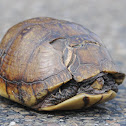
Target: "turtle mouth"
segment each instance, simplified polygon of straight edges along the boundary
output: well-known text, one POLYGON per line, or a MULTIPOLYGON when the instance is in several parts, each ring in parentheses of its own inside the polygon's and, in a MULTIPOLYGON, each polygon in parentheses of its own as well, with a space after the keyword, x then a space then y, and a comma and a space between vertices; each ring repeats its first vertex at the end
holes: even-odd
POLYGON ((110 74, 100 73, 100 74, 96 76, 82 82, 76 82, 75 80, 71 80, 68 82, 64 84, 54 91, 50 93, 51 94, 47 97, 45 99, 41 107, 42 108, 48 107, 50 106, 54 106, 63 102, 69 99, 71 99, 71 98, 80 94, 85 94, 89 96, 95 96, 102 95, 110 91, 116 92, 115 93, 115 95, 118 91, 118 86, 115 82, 115 80, 114 80, 112 75, 110 74))

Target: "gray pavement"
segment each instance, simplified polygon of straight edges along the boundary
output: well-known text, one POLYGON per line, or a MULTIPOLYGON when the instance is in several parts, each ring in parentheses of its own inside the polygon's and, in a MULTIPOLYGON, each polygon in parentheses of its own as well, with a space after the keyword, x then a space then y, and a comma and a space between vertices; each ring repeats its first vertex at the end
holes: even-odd
MULTIPOLYGON (((89 29, 97 34, 101 38, 111 54, 114 60, 120 69, 122 71, 126 73, 126 13, 126 0, 26 0, 0 0, 0 40, 8 29, 13 25, 21 21, 29 18, 38 17, 44 17, 42 16, 50 17, 67 20, 75 22, 83 25, 89 29)), ((54 112, 36 112, 30 109, 24 107, 18 104, 1 97, 0 98, 0 126, 8 126, 13 120, 17 126, 126 126, 126 80, 120 87, 119 93, 115 99, 111 101, 101 105, 98 107, 92 108, 85 110, 74 111, 54 112)))

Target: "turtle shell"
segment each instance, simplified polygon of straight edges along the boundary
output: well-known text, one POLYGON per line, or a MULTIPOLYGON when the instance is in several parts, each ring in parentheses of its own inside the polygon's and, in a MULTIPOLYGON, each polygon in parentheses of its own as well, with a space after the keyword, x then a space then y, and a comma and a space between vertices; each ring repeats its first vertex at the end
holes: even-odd
POLYGON ((125 75, 123 73, 119 73, 115 65, 106 48, 102 43, 99 37, 95 34, 86 28, 78 24, 67 21, 50 18, 42 17, 44 18, 35 18, 24 21, 19 23, 15 25, 7 31, 0 44, 0 95, 7 98, 27 106, 32 106, 38 103, 39 100, 43 101, 46 96, 51 92, 62 85, 73 79, 77 82, 81 82, 97 75, 102 72, 112 74, 118 84, 122 83, 125 75))

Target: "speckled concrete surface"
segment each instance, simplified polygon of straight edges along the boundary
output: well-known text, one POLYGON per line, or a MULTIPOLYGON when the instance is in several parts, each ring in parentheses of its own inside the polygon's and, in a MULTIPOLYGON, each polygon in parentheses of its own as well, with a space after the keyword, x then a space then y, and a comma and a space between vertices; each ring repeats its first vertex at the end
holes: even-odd
MULTIPOLYGON (((126 14, 125 16, 126 9, 125 4, 126 6, 126 0, 103 0, 105 1, 97 0, 33 0, 29 0, 25 1, 25 0, 20 1, 16 0, 0 0, 0 39, 1 39, 9 27, 23 20, 34 17, 45 16, 52 17, 60 19, 64 19, 78 23, 83 25, 91 30, 100 36, 110 52, 113 58, 122 71, 126 73, 126 14)), ((115 99, 111 101, 94 108, 91 108, 86 110, 54 112, 36 112, 4 98, 0 97, 0 126, 7 126, 15 122, 15 126, 126 126, 126 81, 119 87, 120 89, 118 95, 115 99)))

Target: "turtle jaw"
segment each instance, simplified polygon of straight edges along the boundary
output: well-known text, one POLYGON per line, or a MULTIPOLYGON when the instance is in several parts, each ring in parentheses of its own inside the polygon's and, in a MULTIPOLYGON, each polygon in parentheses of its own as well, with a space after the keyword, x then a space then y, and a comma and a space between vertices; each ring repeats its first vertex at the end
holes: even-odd
POLYGON ((112 90, 109 90, 109 91, 102 94, 98 94, 94 95, 90 94, 82 93, 75 96, 60 103, 59 104, 46 107, 42 108, 39 108, 39 111, 46 111, 61 110, 71 110, 78 109, 87 108, 97 104, 103 103, 112 99, 116 96, 116 92, 112 90))

